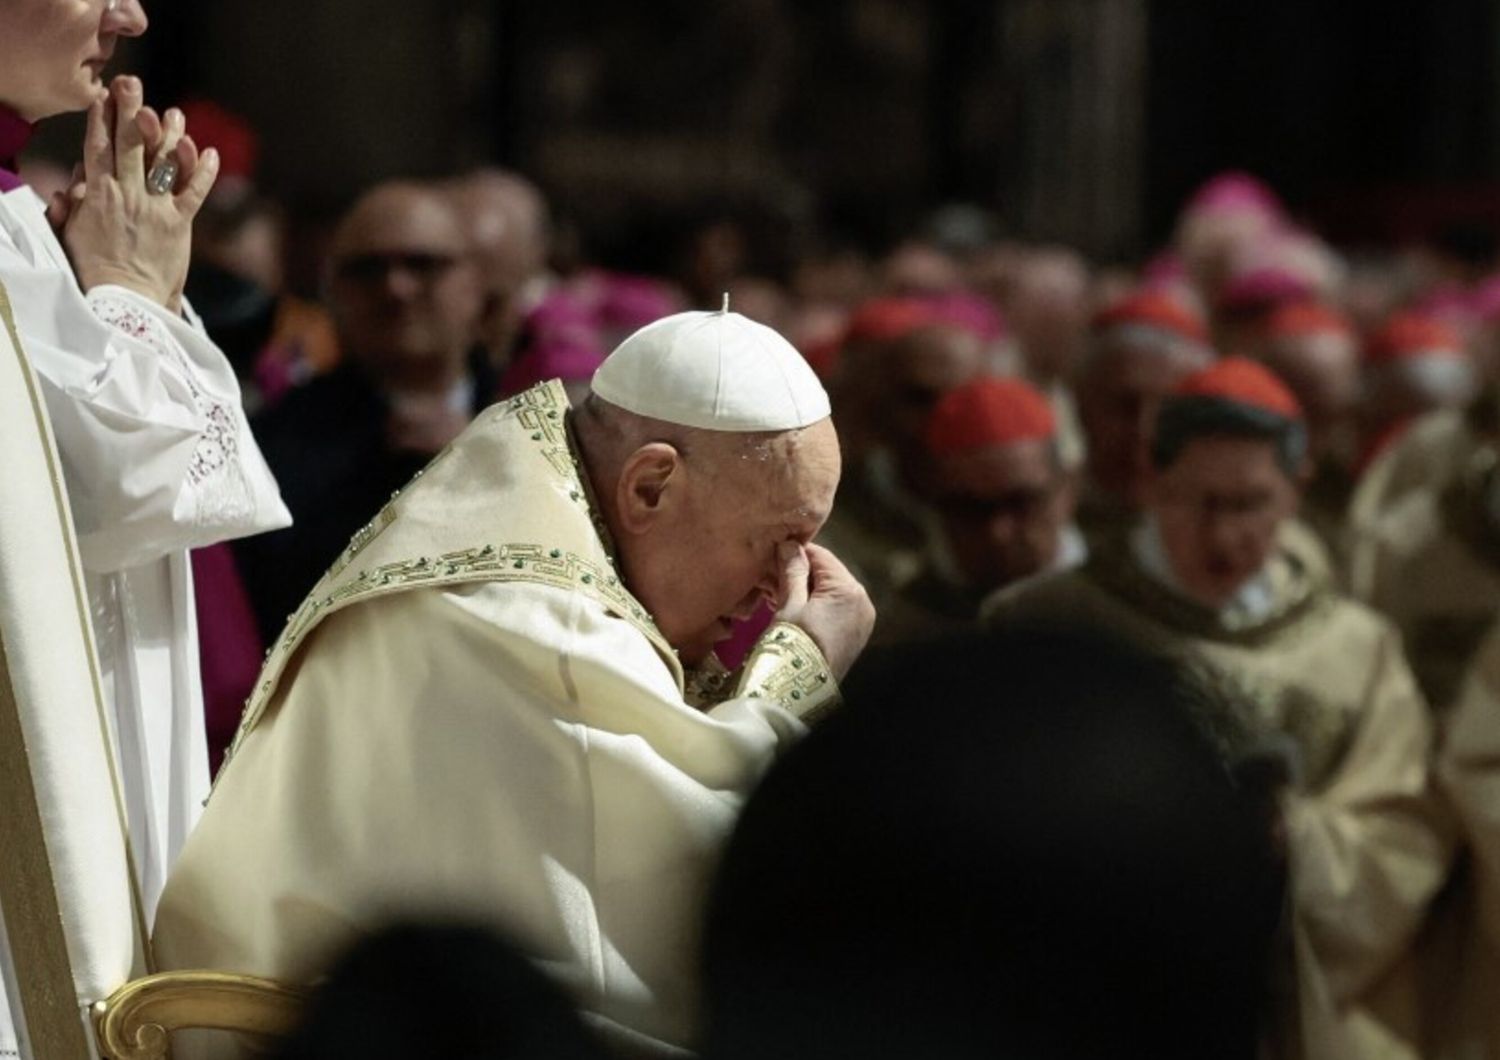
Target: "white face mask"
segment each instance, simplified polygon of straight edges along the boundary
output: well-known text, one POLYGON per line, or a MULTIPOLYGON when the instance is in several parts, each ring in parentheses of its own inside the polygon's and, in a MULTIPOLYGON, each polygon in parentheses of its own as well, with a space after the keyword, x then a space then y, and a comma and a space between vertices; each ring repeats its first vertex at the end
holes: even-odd
POLYGON ((1462 355, 1443 352, 1406 358, 1390 366, 1389 371, 1400 374, 1418 389, 1440 403, 1447 405, 1460 405, 1466 403, 1474 394, 1476 383, 1474 368, 1469 358, 1462 355))

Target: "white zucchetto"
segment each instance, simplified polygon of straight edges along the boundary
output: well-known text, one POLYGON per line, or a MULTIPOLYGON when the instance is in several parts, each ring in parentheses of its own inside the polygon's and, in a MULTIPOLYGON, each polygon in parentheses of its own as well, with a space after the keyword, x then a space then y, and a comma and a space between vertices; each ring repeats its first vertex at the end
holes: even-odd
POLYGON ((592 390, 602 400, 633 413, 682 426, 729 432, 784 431, 808 426, 830 416, 829 396, 804 358, 777 331, 727 310, 716 312, 693 311, 676 314, 651 323, 628 337, 603 362, 592 377, 592 390))

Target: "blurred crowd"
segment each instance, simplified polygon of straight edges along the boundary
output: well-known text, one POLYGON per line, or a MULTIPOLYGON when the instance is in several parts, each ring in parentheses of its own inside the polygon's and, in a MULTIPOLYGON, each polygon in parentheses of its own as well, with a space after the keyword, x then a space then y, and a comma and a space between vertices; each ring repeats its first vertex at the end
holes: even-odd
MULTIPOLYGON (((1235 777, 1265 797, 1267 847, 1286 874, 1263 983, 1275 1056, 1497 1055, 1500 1030, 1484 992, 1493 983, 1488 939, 1500 892, 1486 870, 1500 845, 1493 799, 1495 624, 1500 607, 1500 259, 1494 240, 1452 237, 1421 247, 1346 254, 1300 224, 1266 183, 1238 171, 1211 178, 1182 207, 1170 244, 1143 262, 1093 262, 1074 248, 1030 242, 978 206, 944 207, 890 246, 810 238, 773 269, 757 257, 755 224, 728 210, 683 233, 666 270, 645 275, 595 263, 565 212, 522 173, 486 168, 436 181, 391 181, 367 189, 333 223, 300 230, 256 182, 256 136, 240 118, 206 102, 184 108, 199 144, 218 148, 223 171, 197 222, 187 296, 239 374, 253 430, 294 520, 291 527, 193 554, 211 752, 222 755, 267 646, 363 523, 490 403, 553 377, 578 396, 615 343, 640 326, 681 309, 730 307, 787 335, 828 386, 842 446, 845 473, 833 515, 821 537, 865 582, 880 613, 875 642, 890 647, 1043 622, 1091 622, 1172 659, 1235 702, 1198 719, 1235 777)), ((722 651, 729 666, 770 619, 768 610, 722 651)), ((32 163, 33 185, 66 187, 67 175, 32 163)), ((1017 678, 995 672, 993 699, 1017 678)))

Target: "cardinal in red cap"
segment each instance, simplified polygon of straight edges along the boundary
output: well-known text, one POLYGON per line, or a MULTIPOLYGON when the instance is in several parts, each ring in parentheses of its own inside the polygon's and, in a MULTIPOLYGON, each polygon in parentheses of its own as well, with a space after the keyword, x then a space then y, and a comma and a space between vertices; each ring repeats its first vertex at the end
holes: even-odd
POLYGON ((1369 342, 1365 351, 1362 467, 1366 467, 1403 434, 1412 423, 1425 414, 1447 408, 1463 408, 1474 398, 1478 385, 1477 374, 1461 333, 1435 317, 1409 311, 1393 314, 1369 342))
POLYGON ((985 363, 984 339, 971 328, 946 320, 933 303, 919 296, 876 298, 859 307, 851 317, 831 389, 846 461, 862 460, 871 450, 886 449, 913 490, 925 479, 920 435, 934 403, 940 396, 978 373, 985 363))
POLYGON ((1080 520, 1090 538, 1114 535, 1129 526, 1139 508, 1147 474, 1150 431, 1161 402, 1181 377, 1213 360, 1207 328, 1199 313, 1165 292, 1145 291, 1128 297, 1103 310, 1093 321, 1090 349, 1077 382, 1078 408, 1088 450, 1087 479, 1080 507, 1080 520))
POLYGON ((1147 522, 1158 535, 1171 580, 1198 603, 1216 610, 1230 604, 1239 592, 1264 571, 1276 548, 1281 528, 1297 511, 1299 482, 1306 471, 1307 435, 1302 409, 1291 391, 1264 366, 1235 356, 1185 378, 1173 390, 1157 417, 1151 450, 1152 476, 1147 493, 1147 522))
POLYGON ((1312 477, 1304 489, 1302 516, 1336 557, 1342 558, 1347 544, 1347 515, 1354 488, 1359 450, 1358 416, 1362 393, 1359 341, 1352 323, 1343 313, 1321 302, 1307 301, 1284 304, 1270 315, 1257 347, 1259 357, 1295 394, 1305 416, 1312 477))
POLYGON ((1201 722, 1233 774, 1266 806, 1269 833, 1286 851, 1291 980, 1278 987, 1302 1002, 1273 1012, 1264 1053, 1279 1056, 1278 1042, 1315 1043, 1308 1060, 1381 1055, 1414 1060, 1420 1053, 1392 1047, 1400 1034, 1389 1021, 1414 1010, 1421 996, 1408 955, 1429 903, 1448 876, 1448 839, 1427 811, 1431 722, 1391 621, 1341 594, 1284 533, 1297 509, 1308 444, 1303 412, 1292 391, 1260 363, 1229 357, 1178 381, 1158 415, 1143 519, 1124 539, 1094 548, 1083 568, 1020 584, 986 604, 986 621, 997 626, 1095 625, 1168 659, 1205 692, 1201 722))
POLYGON ((1307 301, 1315 297, 1316 291, 1312 283, 1294 271, 1280 265, 1272 264, 1251 268, 1230 277, 1217 295, 1213 307, 1215 341, 1221 350, 1243 350, 1266 328, 1269 317, 1283 306, 1307 301))
POLYGON ((1307 418, 1314 451, 1322 449, 1328 435, 1350 419, 1360 399, 1360 368, 1358 342, 1352 323, 1339 311, 1313 300, 1282 305, 1268 317, 1260 343, 1260 359, 1294 392, 1307 418))
POLYGON ((844 470, 834 510, 819 538, 856 570, 882 613, 921 563, 931 513, 927 504, 933 481, 931 460, 923 441, 925 427, 936 403, 950 391, 983 372, 989 355, 985 340, 971 327, 954 323, 926 297, 916 296, 874 299, 855 311, 829 391, 839 428, 844 470))
POLYGON ((1057 420, 1050 403, 1040 391, 1020 379, 983 376, 950 391, 938 401, 927 424, 924 441, 933 465, 931 499, 934 516, 922 566, 900 588, 900 600, 881 609, 879 641, 898 641, 956 626, 973 625, 985 596, 1031 576, 1080 563, 1087 552, 1081 534, 1071 525, 1075 489, 1059 455, 1057 420))
POLYGON ((1208 345, 1208 334, 1206 324, 1198 313, 1189 307, 1180 299, 1162 291, 1146 290, 1126 297, 1101 310, 1094 316, 1093 329, 1098 334, 1108 333, 1118 328, 1131 328, 1161 332, 1162 336, 1141 336, 1143 341, 1162 341, 1170 339, 1198 345, 1208 345))

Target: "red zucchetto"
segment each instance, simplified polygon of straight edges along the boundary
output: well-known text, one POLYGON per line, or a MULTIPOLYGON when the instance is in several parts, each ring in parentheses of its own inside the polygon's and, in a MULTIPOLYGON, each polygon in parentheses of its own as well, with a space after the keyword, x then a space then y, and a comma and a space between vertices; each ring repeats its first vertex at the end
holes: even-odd
POLYGON ((260 138, 246 119, 210 100, 194 99, 186 102, 179 108, 184 114, 188 129, 200 150, 209 147, 215 148, 220 156, 220 174, 225 177, 238 177, 250 180, 255 179, 260 153, 260 138))
POLYGON ((1157 291, 1147 291, 1129 296, 1097 313, 1093 321, 1093 329, 1097 333, 1119 326, 1130 325, 1155 328, 1166 331, 1198 344, 1206 344, 1209 338, 1205 323, 1199 315, 1170 296, 1157 291))
POLYGON ((844 334, 844 344, 892 342, 933 321, 935 316, 931 307, 921 299, 906 297, 883 297, 866 301, 857 308, 850 318, 844 334))
POLYGON ((951 391, 939 400, 929 420, 926 435, 927 447, 934 456, 942 456, 1032 440, 1052 440, 1056 434, 1056 418, 1050 405, 1042 394, 1026 382, 1013 378, 981 377, 951 391))
POLYGON ((1301 407, 1291 390, 1268 369, 1256 362, 1240 357, 1228 357, 1187 377, 1176 386, 1159 411, 1151 444, 1152 463, 1158 468, 1169 468, 1190 442, 1198 438, 1223 435, 1262 438, 1274 444, 1278 462, 1287 475, 1297 476, 1307 456, 1307 434, 1301 407))
POLYGON ((1384 364, 1431 355, 1446 356, 1467 356, 1463 338, 1454 328, 1434 317, 1408 312, 1397 312, 1372 337, 1365 351, 1370 364, 1384 364))
POLYGON ((1169 401, 1194 398, 1214 399, 1267 413, 1289 421, 1300 421, 1303 417, 1301 406, 1292 392, 1275 374, 1261 364, 1242 357, 1226 357, 1212 365, 1185 378, 1172 391, 1169 401))
POLYGON ((1340 312, 1322 303, 1314 301, 1301 301, 1282 305, 1272 313, 1265 325, 1267 337, 1274 340, 1326 335, 1349 337, 1355 332, 1350 320, 1340 312))

